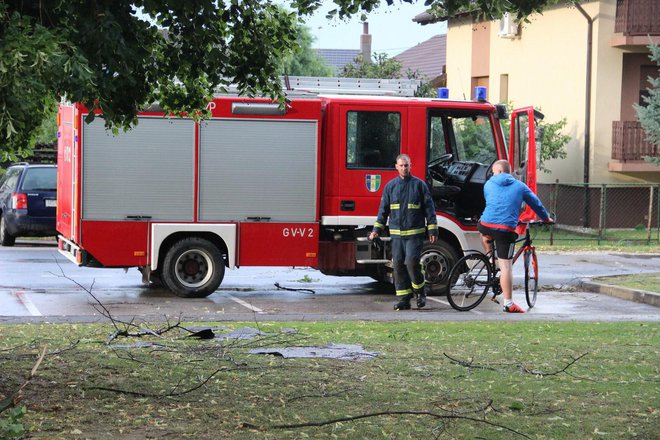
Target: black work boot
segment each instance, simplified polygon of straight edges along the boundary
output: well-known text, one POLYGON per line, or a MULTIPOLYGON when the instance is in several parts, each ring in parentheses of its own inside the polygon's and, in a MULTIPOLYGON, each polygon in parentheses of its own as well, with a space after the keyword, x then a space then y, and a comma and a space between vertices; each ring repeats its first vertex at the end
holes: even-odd
POLYGON ((426 287, 423 289, 419 289, 421 290, 416 291, 417 297, 417 307, 421 309, 421 308, 425 307, 426 303, 426 287))
POLYGON ((394 305, 394 310, 410 310, 411 308, 410 300, 411 300, 413 296, 412 294, 408 294, 404 296, 401 296, 399 302, 394 305))

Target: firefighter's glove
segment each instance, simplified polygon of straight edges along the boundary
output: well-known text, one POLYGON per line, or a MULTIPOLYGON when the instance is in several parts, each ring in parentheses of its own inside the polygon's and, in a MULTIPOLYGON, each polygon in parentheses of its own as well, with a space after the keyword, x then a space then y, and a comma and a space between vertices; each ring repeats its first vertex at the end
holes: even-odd
POLYGON ((372 240, 372 244, 374 247, 378 252, 382 252, 383 248, 383 243, 380 237, 378 236, 377 236, 372 240))

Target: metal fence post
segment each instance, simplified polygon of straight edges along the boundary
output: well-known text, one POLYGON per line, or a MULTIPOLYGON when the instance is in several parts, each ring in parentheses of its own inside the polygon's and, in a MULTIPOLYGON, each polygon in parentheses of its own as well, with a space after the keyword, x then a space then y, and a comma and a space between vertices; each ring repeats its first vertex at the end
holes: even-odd
POLYGON ((600 241, 604 238, 605 232, 604 234, 604 229, 606 229, 606 220, 607 198, 606 194, 607 192, 607 188, 606 184, 601 184, 600 205, 598 238, 598 245, 600 245, 600 241))
POLYGON ((660 186, 659 184, 656 188, 656 194, 658 210, 656 221, 657 221, 656 226, 656 239, 659 243, 660 241, 660 186))
POLYGON ((647 244, 650 245, 651 233, 652 220, 653 208, 653 201, 654 187, 651 185, 649 185, 649 206, 648 210, 647 233, 647 244))
MULTIPOLYGON (((555 216, 556 219, 557 217, 558 192, 559 186, 559 179, 556 179, 553 191, 552 205, 552 212, 555 216)), ((550 245, 551 247, 554 243, 554 226, 550 228, 550 245)))

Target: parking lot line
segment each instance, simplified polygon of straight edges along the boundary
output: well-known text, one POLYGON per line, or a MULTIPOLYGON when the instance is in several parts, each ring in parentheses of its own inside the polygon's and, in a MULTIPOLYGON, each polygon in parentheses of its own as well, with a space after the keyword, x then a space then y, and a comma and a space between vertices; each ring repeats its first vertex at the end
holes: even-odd
MULTIPOLYGON (((427 300, 429 300, 437 302, 451 307, 451 306, 448 302, 438 299, 434 297, 427 296, 427 300)), ((482 314, 484 313, 479 311, 473 309, 469 311, 475 314, 482 314)))
POLYGON ((37 308, 32 302, 24 291, 14 291, 13 294, 24 307, 30 312, 32 316, 42 316, 41 312, 37 308))
POLYGON ((265 313, 262 309, 255 307, 248 303, 244 301, 229 294, 225 294, 225 296, 234 301, 240 305, 245 307, 252 311, 257 313, 259 314, 263 314, 265 313))

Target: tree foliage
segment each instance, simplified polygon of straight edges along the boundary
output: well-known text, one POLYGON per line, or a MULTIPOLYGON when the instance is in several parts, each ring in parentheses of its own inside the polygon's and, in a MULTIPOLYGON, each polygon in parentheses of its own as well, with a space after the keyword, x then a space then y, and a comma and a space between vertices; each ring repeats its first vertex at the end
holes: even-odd
POLYGON ((345 65, 339 75, 340 77, 353 78, 370 78, 393 79, 398 79, 403 77, 407 79, 416 79, 421 81, 420 85, 415 92, 415 96, 420 97, 437 97, 437 92, 418 70, 407 69, 405 73, 402 72, 402 63, 394 58, 390 58, 386 53, 373 53, 371 62, 366 63, 362 54, 358 55, 351 64, 345 65))
MULTIPOLYGON (((548 160, 563 159, 567 158, 566 145, 571 141, 571 137, 563 132, 568 120, 564 117, 557 122, 550 122, 546 119, 536 121, 537 133, 540 137, 537 136, 537 148, 541 147, 540 163, 537 164, 540 170, 550 174, 551 170, 545 166, 548 160)), ((503 132, 506 136, 510 131, 510 119, 503 119, 501 122, 503 132)), ((507 112, 511 113, 514 107, 511 102, 506 102, 507 112)))
MULTIPOLYGON (((109 127, 128 127, 136 121, 135 111, 156 100, 165 110, 177 115, 204 116, 207 100, 218 89, 233 83, 243 95, 262 95, 284 100, 277 75, 282 60, 300 45, 296 30, 300 17, 314 12, 322 3, 317 0, 287 0, 292 13, 271 2, 255 0, 200 0, 193 2, 174 0, 83 0, 49 1, 4 0, 0 5, 0 151, 11 157, 28 149, 35 141, 35 130, 49 114, 52 102, 63 97, 70 101, 83 102, 90 110, 100 112, 109 127)), ((449 15, 467 9, 479 11, 485 16, 496 17, 507 11, 519 16, 538 11, 557 0, 425 0, 401 0, 396 2, 419 3, 420 9, 432 7, 437 15, 449 15)), ((379 5, 380 0, 333 0, 337 6, 328 17, 346 18, 357 14, 366 15, 379 5)), ((390 7, 395 0, 386 0, 390 7)), ((95 117, 91 112, 88 121, 95 117)))
POLYGON ((371 78, 394 79, 401 78, 401 73, 402 63, 395 59, 391 58, 385 53, 373 53, 372 60, 366 61, 361 53, 350 63, 345 65, 339 75, 340 77, 355 78, 371 78))
MULTIPOLYGON (((648 78, 651 87, 647 89, 649 95, 643 97, 646 106, 635 105, 635 109, 639 120, 647 136, 648 141, 660 148, 660 77, 648 78)), ((649 45, 650 55, 650 59, 655 62, 658 67, 660 67, 660 45, 649 45)), ((646 160, 660 166, 660 157, 647 157, 646 160)))
POLYGON ((296 31, 297 35, 297 45, 293 48, 293 52, 285 56, 278 71, 278 75, 305 76, 313 76, 328 77, 334 75, 334 69, 326 63, 324 59, 313 50, 312 46, 314 39, 309 28, 299 24, 296 31))

